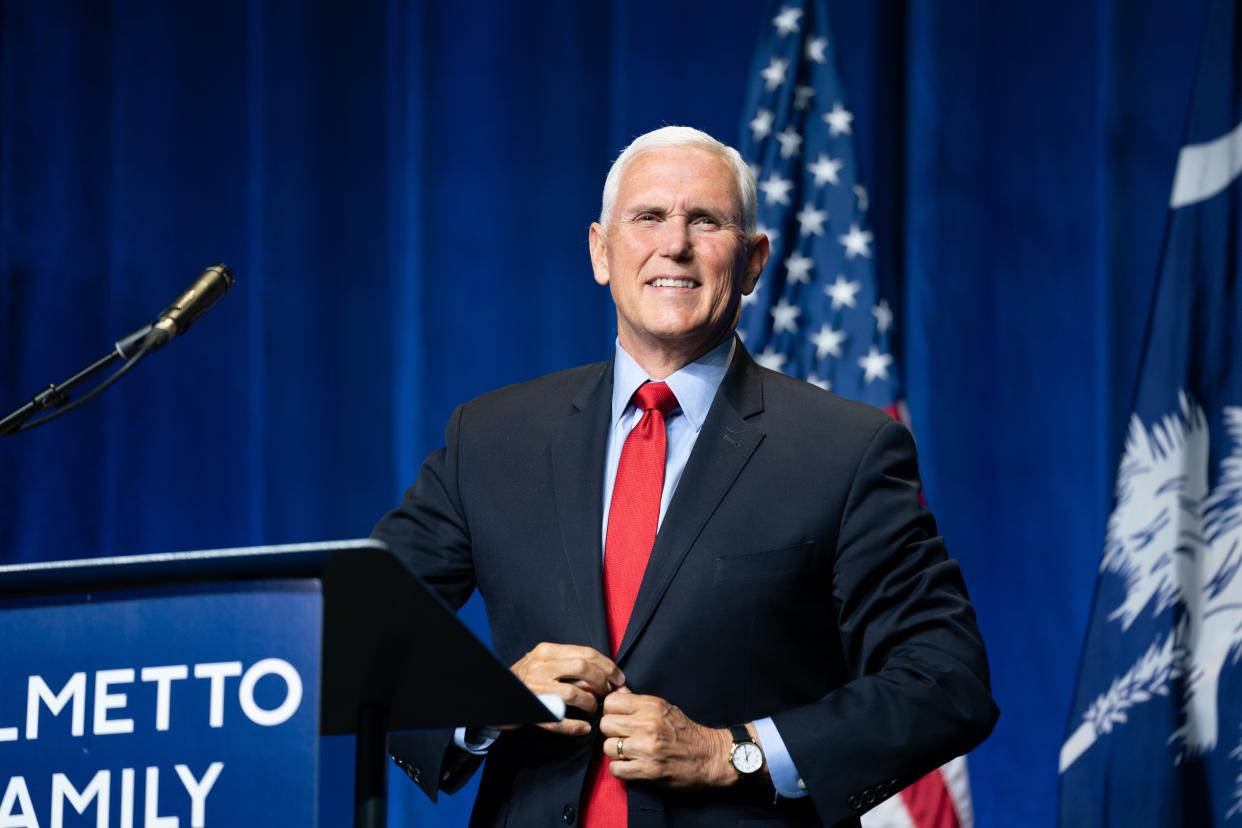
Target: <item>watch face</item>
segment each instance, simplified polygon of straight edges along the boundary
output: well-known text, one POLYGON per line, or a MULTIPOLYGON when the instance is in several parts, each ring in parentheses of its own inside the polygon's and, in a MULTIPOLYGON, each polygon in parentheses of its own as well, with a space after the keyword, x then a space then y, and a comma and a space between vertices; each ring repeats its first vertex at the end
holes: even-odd
POLYGON ((756 773, 763 766, 763 753, 755 743, 736 743, 732 748, 731 761, 736 770, 744 774, 756 773))

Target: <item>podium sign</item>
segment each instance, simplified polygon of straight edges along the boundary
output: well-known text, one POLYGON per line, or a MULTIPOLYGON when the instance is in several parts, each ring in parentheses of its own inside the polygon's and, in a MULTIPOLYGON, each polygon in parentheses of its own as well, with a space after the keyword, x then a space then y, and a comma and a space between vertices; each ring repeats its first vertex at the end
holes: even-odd
POLYGON ((49 598, 0 600, 0 826, 59 828, 106 825, 115 828, 205 828, 241 825, 314 825, 317 814, 316 778, 320 711, 322 590, 316 577, 82 593, 49 598))
MULTIPOLYGON (((355 734, 354 825, 369 828, 384 826, 388 730, 553 721, 548 709, 456 619, 399 557, 377 540, 348 541, 60 561, 0 566, 0 828, 201 828, 242 825, 314 826, 317 819, 318 736, 355 734)), ((348 780, 333 779, 328 784, 348 790, 348 780)))

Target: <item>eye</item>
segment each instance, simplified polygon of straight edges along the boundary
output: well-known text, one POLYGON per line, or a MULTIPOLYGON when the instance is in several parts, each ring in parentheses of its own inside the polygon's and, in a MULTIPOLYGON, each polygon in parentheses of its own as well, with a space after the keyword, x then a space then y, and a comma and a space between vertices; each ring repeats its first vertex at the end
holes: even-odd
POLYGON ((653 223, 658 221, 658 217, 655 213, 649 212, 644 212, 636 215, 634 219, 635 223, 653 223))
POLYGON ((710 229, 720 227, 720 222, 715 217, 708 215, 703 215, 694 219, 693 224, 696 226, 702 227, 710 229))

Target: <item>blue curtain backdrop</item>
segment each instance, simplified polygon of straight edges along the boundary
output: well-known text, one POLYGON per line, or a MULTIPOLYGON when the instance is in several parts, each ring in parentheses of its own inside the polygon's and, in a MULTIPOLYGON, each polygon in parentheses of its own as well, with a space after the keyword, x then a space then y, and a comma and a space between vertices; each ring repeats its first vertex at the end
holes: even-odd
MULTIPOLYGON (((665 123, 688 123, 734 141, 762 10, 758 4, 571 2, 207 2, 0 0, 0 408, 7 410, 109 350, 112 340, 147 321, 207 264, 226 261, 238 275, 236 289, 191 331, 85 410, 44 429, 0 441, 0 562, 361 536, 401 496, 455 404, 494 387, 607 355, 616 331, 609 300, 590 278, 585 237, 610 159, 632 136, 665 123)), ((872 196, 878 267, 898 305, 904 373, 930 501, 969 582, 992 658, 994 687, 1004 714, 994 737, 971 758, 979 825, 1052 825, 1055 816, 1056 768, 1153 281, 1173 166, 1186 114, 1204 12, 1202 1, 889 2, 833 5, 834 49, 850 98, 862 171, 872 196)), ((405 780, 394 778, 394 825, 462 825, 469 791, 432 810, 405 780)), ((325 764, 322 787, 330 810, 350 783, 348 750, 336 745, 325 764)))

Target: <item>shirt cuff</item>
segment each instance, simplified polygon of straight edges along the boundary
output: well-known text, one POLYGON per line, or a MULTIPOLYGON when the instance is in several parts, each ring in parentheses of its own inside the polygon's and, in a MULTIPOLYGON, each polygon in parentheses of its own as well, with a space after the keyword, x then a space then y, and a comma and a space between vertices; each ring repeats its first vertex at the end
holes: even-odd
POLYGON ((454 731, 453 742, 457 747, 469 753, 482 756, 486 754, 499 735, 500 731, 487 728, 473 728, 459 727, 454 731))
POLYGON ((769 716, 753 722, 767 764, 774 789, 779 796, 792 799, 806 797, 808 792, 776 727, 769 716))

